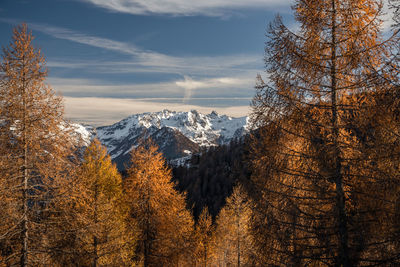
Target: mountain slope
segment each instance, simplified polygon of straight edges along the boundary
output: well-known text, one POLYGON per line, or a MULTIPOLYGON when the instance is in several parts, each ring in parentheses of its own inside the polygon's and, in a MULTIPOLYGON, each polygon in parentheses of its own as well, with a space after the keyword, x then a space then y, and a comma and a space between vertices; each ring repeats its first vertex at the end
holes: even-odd
MULTIPOLYGON (((186 157, 191 154, 199 151, 200 147, 198 144, 194 143, 178 131, 167 127, 163 127, 150 134, 144 130, 140 135, 130 135, 126 138, 120 141, 117 146, 113 151, 115 151, 115 157, 113 157, 113 161, 117 164, 117 168, 120 170, 124 170, 129 165, 130 159, 130 152, 132 147, 135 146, 141 142, 141 139, 145 139, 150 138, 155 142, 166 159, 173 160, 178 158, 182 158, 186 157)), ((113 142, 114 145, 117 142, 113 142)))
POLYGON ((107 148, 110 155, 120 170, 124 169, 124 165, 129 161, 129 153, 132 147, 138 144, 141 138, 151 138, 160 148, 167 160, 174 160, 188 156, 199 151, 200 147, 205 147, 216 146, 229 143, 232 139, 240 137, 247 133, 247 117, 234 118, 224 115, 220 115, 215 112, 208 114, 203 114, 194 110, 187 112, 177 112, 166 110, 160 112, 146 113, 133 115, 112 125, 108 126, 99 127, 95 130, 98 138, 107 148))

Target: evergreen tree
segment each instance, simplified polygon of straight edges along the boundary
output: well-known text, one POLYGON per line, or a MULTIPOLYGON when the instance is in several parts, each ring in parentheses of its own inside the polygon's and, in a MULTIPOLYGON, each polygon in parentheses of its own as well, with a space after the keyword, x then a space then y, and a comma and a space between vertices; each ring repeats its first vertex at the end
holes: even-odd
POLYGON ((32 46, 33 37, 24 23, 13 30, 13 40, 3 52, 0 70, 1 75, 0 86, 0 191, 2 219, 0 223, 0 252, 6 265, 15 265, 18 261, 21 266, 30 266, 43 264, 48 254, 44 246, 46 242, 43 232, 46 228, 46 209, 51 206, 52 197, 55 181, 65 175, 71 163, 67 156, 72 155, 71 150, 74 146, 69 134, 63 115, 62 98, 55 95, 53 89, 45 83, 47 72, 44 59, 40 51, 32 46))
POLYGON ((198 218, 204 207, 207 207, 214 221, 222 208, 225 204, 225 200, 232 192, 233 186, 237 181, 247 182, 250 176, 250 171, 246 157, 249 138, 246 137, 238 140, 233 140, 228 144, 210 148, 206 150, 202 151, 202 153, 193 155, 188 166, 178 166, 173 169, 174 179, 177 183, 179 190, 187 193, 187 200, 188 206, 192 207, 194 217, 198 218))
POLYGON ((193 220, 190 212, 186 209, 185 202, 185 195, 180 193, 174 188, 175 186, 171 181, 171 171, 166 167, 165 162, 161 154, 153 143, 148 142, 133 149, 131 154, 132 158, 131 166, 128 169, 128 176, 125 180, 124 186, 126 195, 130 208, 130 214, 133 220, 137 223, 138 231, 138 240, 137 255, 138 261, 145 266, 159 266, 184 265, 188 258, 184 256, 190 255, 192 247, 192 234, 193 220))

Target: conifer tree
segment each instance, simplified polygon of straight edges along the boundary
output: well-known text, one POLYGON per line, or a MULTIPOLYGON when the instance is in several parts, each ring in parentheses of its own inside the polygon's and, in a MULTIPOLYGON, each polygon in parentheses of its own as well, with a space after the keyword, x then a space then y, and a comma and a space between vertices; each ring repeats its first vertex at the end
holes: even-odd
POLYGON ((217 243, 220 261, 225 265, 230 266, 251 266, 252 258, 252 239, 249 230, 252 207, 251 202, 243 187, 239 184, 234 187, 232 194, 226 201, 226 204, 219 214, 217 220, 217 243))
POLYGON ((125 180, 124 184, 124 188, 130 209, 130 214, 133 220, 137 223, 138 231, 138 239, 137 256, 138 262, 144 266, 161 266, 184 265, 188 258, 184 256, 190 255, 192 247, 192 235, 193 219, 185 204, 185 195, 180 193, 175 189, 175 185, 171 181, 171 171, 166 167, 164 159, 158 149, 153 143, 149 141, 133 149, 131 153, 132 159, 131 165, 128 170, 128 176, 125 180))
POLYGON ((212 266, 214 264, 217 245, 216 240, 216 231, 214 223, 213 225, 212 217, 206 206, 202 211, 196 223, 195 228, 195 239, 196 245, 193 256, 194 261, 192 265, 202 267, 212 266))
POLYGON ((121 266, 131 266, 134 249, 134 234, 135 228, 127 225, 128 208, 124 199, 122 188, 122 179, 106 150, 97 139, 94 139, 86 150, 84 156, 83 161, 76 174, 68 186, 63 186, 70 191, 64 193, 58 208, 63 214, 62 220, 58 222, 58 227, 64 230, 64 234, 53 240, 53 257, 56 263, 62 266, 67 265, 73 262, 77 265, 104 266, 116 265, 121 266))
MULTIPOLYGON (((266 84, 259 75, 256 95, 253 102, 253 123, 261 128, 258 132, 261 137, 255 139, 253 146, 254 158, 253 162, 254 170, 253 181, 260 189, 258 207, 263 209, 253 220, 253 236, 259 245, 261 257, 266 265, 324 265, 351 266, 361 264, 396 262, 398 253, 393 237, 394 229, 389 226, 382 232, 380 221, 384 218, 389 222, 393 221, 394 204, 393 197, 398 191, 398 179, 394 168, 386 168, 383 158, 398 163, 398 153, 386 153, 380 158, 376 152, 382 152, 383 143, 379 135, 385 133, 388 146, 396 145, 396 133, 390 133, 378 119, 376 110, 381 110, 379 99, 389 92, 393 96, 393 82, 396 78, 388 64, 390 52, 396 37, 383 41, 380 30, 382 9, 382 2, 371 0, 344 1, 332 0, 315 1, 309 0, 297 0, 294 5, 295 17, 301 28, 296 34, 286 28, 279 17, 270 27, 265 58, 270 84, 266 84), (392 190, 386 191, 390 183, 392 190)), ((396 120, 390 120, 391 125, 398 125, 396 120)))
POLYGON ((25 24, 13 29, 12 42, 3 51, 0 72, 0 181, 1 186, 0 191, 2 218, 0 222, 0 244, 2 257, 6 265, 15 265, 18 261, 20 266, 29 266, 38 265, 45 260, 47 252, 43 247, 45 243, 44 226, 46 210, 50 205, 54 181, 65 174, 71 162, 67 157, 71 152, 73 145, 63 117, 63 111, 62 98, 57 96, 51 87, 45 83, 47 72, 44 59, 40 51, 32 46, 33 37, 25 24))

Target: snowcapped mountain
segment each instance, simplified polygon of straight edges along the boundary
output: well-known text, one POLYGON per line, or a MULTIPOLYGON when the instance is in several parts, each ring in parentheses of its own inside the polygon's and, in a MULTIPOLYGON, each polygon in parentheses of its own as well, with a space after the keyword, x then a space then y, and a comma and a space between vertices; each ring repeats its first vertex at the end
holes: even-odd
POLYGON ((103 126, 96 129, 88 128, 88 134, 81 127, 77 127, 77 130, 81 136, 87 138, 96 132, 97 138, 107 147, 108 151, 114 162, 116 162, 119 169, 124 169, 124 164, 129 161, 129 153, 132 147, 138 144, 140 138, 151 138, 160 148, 167 160, 175 161, 188 156, 199 151, 201 147, 206 147, 219 145, 227 143, 234 138, 240 137, 247 133, 248 129, 248 117, 234 118, 224 115, 219 115, 215 111, 209 114, 203 114, 194 110, 187 112, 177 112, 166 110, 160 112, 146 113, 133 115, 121 121, 109 126, 103 126))
POLYGON ((94 128, 91 126, 86 126, 76 123, 70 123, 68 129, 70 129, 73 131, 73 135, 76 140, 78 145, 80 145, 84 147, 89 145, 93 136, 95 136, 96 132, 95 128, 94 128))

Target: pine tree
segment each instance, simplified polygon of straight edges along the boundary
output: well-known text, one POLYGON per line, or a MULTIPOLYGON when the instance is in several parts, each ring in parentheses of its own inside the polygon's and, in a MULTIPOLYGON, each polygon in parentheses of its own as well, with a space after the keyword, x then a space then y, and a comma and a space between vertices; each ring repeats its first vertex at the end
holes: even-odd
MULTIPOLYGON (((295 33, 286 28, 279 17, 269 29, 265 60, 271 85, 267 84, 258 76, 257 93, 253 102, 253 123, 261 128, 258 132, 261 138, 255 138, 253 146, 254 158, 253 163, 254 169, 253 182, 260 187, 258 208, 263 209, 253 220, 253 236, 259 244, 259 254, 263 254, 264 264, 287 265, 327 265, 348 266, 378 262, 396 261, 395 241, 390 237, 394 232, 389 226, 383 234, 379 222, 383 217, 392 222, 393 217, 388 218, 394 211, 393 197, 398 191, 398 179, 394 168, 388 169, 376 152, 383 149, 379 134, 384 132, 388 141, 387 145, 395 145, 397 139, 393 133, 389 134, 382 121, 378 121, 379 99, 388 92, 393 96, 393 73, 388 58, 395 39, 382 40, 380 31, 382 8, 382 2, 370 0, 347 1, 329 0, 323 1, 297 0, 294 6, 295 16, 300 25, 299 33, 295 33), (385 190, 390 183, 393 190, 385 197, 385 190), (372 205, 374 198, 382 199, 376 205, 372 205)), ((398 162, 398 154, 386 153, 383 157, 398 162)), ((397 120, 390 120, 391 125, 397 125, 397 120)))
POLYGON ((131 153, 132 159, 131 165, 128 170, 128 176, 125 180, 124 184, 125 192, 130 208, 130 214, 133 220, 137 223, 138 231, 138 240, 137 255, 138 261, 145 266, 165 266, 180 265, 184 264, 192 248, 192 235, 193 219, 185 204, 185 195, 180 193, 175 189, 175 185, 171 181, 171 172, 166 166, 161 153, 157 151, 157 147, 151 142, 147 142, 133 149, 131 153))
POLYGON ((58 265, 63 266, 73 262, 77 265, 104 266, 116 265, 121 266, 131 266, 134 249, 134 234, 135 228, 128 227, 128 209, 122 192, 122 179, 106 150, 97 139, 94 139, 85 152, 82 164, 78 169, 75 177, 71 179, 69 185, 63 187, 69 189, 59 201, 58 210, 64 215, 58 223, 59 229, 63 229, 64 234, 54 238, 53 243, 53 258, 58 265))
POLYGON ((0 224, 0 238, 2 258, 7 265, 14 265, 19 261, 20 266, 38 265, 45 261, 47 253, 43 247, 46 242, 43 235, 46 210, 52 200, 52 189, 56 180, 65 174, 71 162, 67 157, 72 154, 73 143, 71 139, 63 117, 63 111, 62 98, 57 96, 50 86, 45 83, 47 72, 42 54, 32 46, 33 37, 24 24, 13 29, 13 41, 3 51, 1 66, 0 95, 0 197, 2 201, 1 210, 3 215, 0 224))
POLYGON ((252 266, 252 239, 249 230, 252 207, 251 201, 241 185, 239 184, 234 187, 232 195, 226 200, 226 204, 218 216, 217 221, 217 243, 220 260, 224 266, 252 266))

